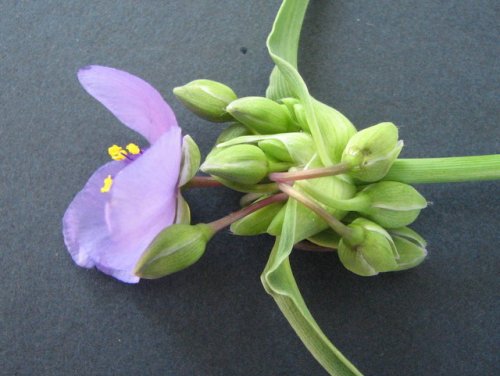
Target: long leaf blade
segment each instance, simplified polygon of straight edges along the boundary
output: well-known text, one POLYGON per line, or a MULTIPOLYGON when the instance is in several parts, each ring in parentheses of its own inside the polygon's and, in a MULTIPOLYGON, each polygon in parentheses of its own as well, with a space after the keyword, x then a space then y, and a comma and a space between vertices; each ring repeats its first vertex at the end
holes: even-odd
POLYGON ((268 262, 262 274, 261 279, 265 289, 275 300, 284 315, 301 340, 311 353, 330 375, 345 376, 362 375, 327 338, 313 318, 302 297, 292 273, 289 260, 289 256, 294 244, 296 225, 296 216, 297 202, 291 198, 287 204, 283 226, 282 235, 277 238, 268 262))

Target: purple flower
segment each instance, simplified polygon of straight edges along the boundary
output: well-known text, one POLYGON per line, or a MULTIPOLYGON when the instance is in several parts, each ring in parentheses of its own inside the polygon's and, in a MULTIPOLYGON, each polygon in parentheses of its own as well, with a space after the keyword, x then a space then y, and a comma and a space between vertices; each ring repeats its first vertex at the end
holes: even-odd
POLYGON ((182 145, 181 130, 178 126, 174 113, 158 92, 146 82, 126 72, 111 68, 99 66, 90 66, 78 71, 78 79, 86 91, 106 107, 124 124, 144 136, 152 146, 138 154, 129 153, 124 159, 107 163, 94 172, 83 189, 76 196, 69 206, 63 218, 63 233, 65 243, 75 263, 86 268, 96 267, 103 272, 124 282, 137 283, 140 279, 132 273, 136 263, 145 249, 160 231, 173 223, 175 219, 182 145))

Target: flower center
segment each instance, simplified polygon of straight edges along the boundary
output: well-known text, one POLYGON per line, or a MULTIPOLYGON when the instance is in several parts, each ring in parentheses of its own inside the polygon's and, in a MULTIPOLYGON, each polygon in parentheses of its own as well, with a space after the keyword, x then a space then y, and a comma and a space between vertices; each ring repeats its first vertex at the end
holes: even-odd
MULTIPOLYGON (((121 161, 125 160, 132 161, 136 159, 139 155, 143 153, 139 146, 133 143, 129 143, 125 148, 115 144, 108 148, 108 153, 113 160, 117 161, 121 161)), ((111 175, 109 175, 103 180, 103 185, 100 190, 103 193, 109 192, 113 183, 113 179, 111 175)))

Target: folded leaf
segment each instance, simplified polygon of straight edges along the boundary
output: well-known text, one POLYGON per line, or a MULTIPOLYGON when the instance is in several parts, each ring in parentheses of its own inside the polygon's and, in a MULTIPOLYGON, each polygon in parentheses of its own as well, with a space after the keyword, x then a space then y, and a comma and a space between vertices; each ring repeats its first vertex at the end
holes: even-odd
POLYGON ((284 222, 281 236, 276 238, 276 241, 267 264, 262 274, 261 279, 265 289, 274 299, 292 327, 308 349, 321 365, 332 375, 345 376, 362 375, 341 353, 328 339, 314 320, 303 299, 293 276, 289 261, 289 256, 293 247, 295 235, 297 202, 291 198, 287 203, 284 222))

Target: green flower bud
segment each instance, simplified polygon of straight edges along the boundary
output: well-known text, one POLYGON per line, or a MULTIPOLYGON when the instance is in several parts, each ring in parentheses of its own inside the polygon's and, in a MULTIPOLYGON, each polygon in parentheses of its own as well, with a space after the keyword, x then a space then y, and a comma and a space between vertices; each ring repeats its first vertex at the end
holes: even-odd
POLYGON ((423 196, 415 189, 411 186, 403 183, 390 181, 384 181, 369 185, 360 192, 357 196, 366 199, 369 204, 363 209, 358 211, 368 218, 376 222, 380 225, 386 228, 396 228, 405 226, 413 222, 418 216, 421 210, 427 206, 427 202, 423 196))
POLYGON ((316 120, 324 142, 328 149, 331 162, 336 163, 340 161, 343 151, 350 138, 356 133, 356 129, 350 121, 341 113, 335 109, 316 100, 313 103, 316 116, 316 120))
POLYGON ((226 111, 230 113, 234 118, 245 125, 255 133, 266 134, 283 133, 299 129, 292 119, 285 105, 281 105, 268 98, 260 97, 246 97, 235 100, 226 107, 226 111))
POLYGON ((214 122, 225 122, 233 119, 226 111, 226 106, 233 101, 237 99, 237 97, 233 90, 224 84, 214 81, 202 79, 193 81, 183 86, 174 88, 174 95, 190 110, 203 119, 214 122))
POLYGON ((392 123, 381 123, 360 131, 350 138, 343 152, 341 162, 348 164, 351 168, 350 175, 360 180, 368 182, 376 181, 382 179, 387 173, 399 154, 403 146, 403 142, 398 140, 398 128, 392 123))
POLYGON ((396 270, 398 266, 397 262, 398 256, 397 250, 391 237, 382 227, 370 221, 363 218, 357 218, 348 227, 353 230, 354 234, 353 239, 348 239, 342 238, 339 243, 338 250, 339 259, 346 268, 356 274, 363 276, 373 276, 380 272, 384 272, 396 270))
POLYGON ((397 261, 398 266, 395 270, 399 271, 409 269, 415 267, 423 262, 423 261, 427 255, 426 242, 419 234, 407 227, 402 227, 402 228, 390 230, 391 235, 398 252, 399 258, 397 261))
POLYGON ((229 181, 247 185, 256 184, 262 180, 268 173, 268 161, 266 156, 263 151, 256 146, 243 144, 220 149, 216 148, 208 155, 205 161, 200 168, 204 172, 209 174, 229 181))
POLYGON ((200 165, 201 155, 198 147, 194 140, 188 135, 183 137, 182 150, 182 154, 181 167, 179 177, 179 187, 181 187, 189 182, 196 174, 200 165))
POLYGON ((297 120, 299 127, 303 130, 307 132, 310 132, 309 126, 307 120, 305 110, 302 104, 298 103, 293 106, 293 112, 294 116, 297 120))
POLYGON ((302 166, 309 163, 316 153, 315 146, 311 136, 304 132, 290 132, 271 135, 251 135, 238 137, 217 145, 218 147, 222 148, 239 144, 251 144, 264 145, 262 150, 269 152, 270 157, 276 158, 276 160, 291 163, 302 166), (269 143, 266 141, 272 141, 269 143))
POLYGON ((320 246, 328 248, 337 249, 340 241, 341 237, 330 228, 322 231, 312 236, 307 239, 312 243, 320 246))
POLYGON ((242 136, 250 135, 251 133, 247 127, 240 123, 233 123, 228 127, 221 132, 218 137, 215 143, 217 145, 231 140, 242 136))
POLYGON ((260 209, 235 222, 230 226, 230 230, 236 235, 249 236, 261 234, 266 233, 268 227, 271 222, 281 209, 285 203, 280 202, 276 202, 260 209))
POLYGON ((276 139, 266 139, 258 142, 259 148, 265 152, 265 154, 279 161, 283 161, 293 163, 294 161, 289 152, 286 146, 280 140, 276 139))
POLYGON ((285 215, 285 211, 286 207, 284 205, 277 213, 271 221, 266 231, 269 234, 273 236, 279 236, 281 233, 285 215))
POLYGON ((153 279, 162 277, 184 269, 193 264, 202 256, 205 251, 206 245, 214 234, 214 230, 207 224, 190 225, 182 224, 175 224, 165 229, 157 235, 141 257, 136 266, 135 273, 138 277, 149 279, 153 279))
MULTIPOLYGON (((328 149, 330 159, 332 163, 337 163, 340 159, 343 151, 350 137, 356 133, 356 130, 352 123, 341 113, 335 109, 318 101, 314 100, 313 103, 317 125, 322 136, 324 142, 328 149)), ((310 128, 306 116, 305 110, 302 104, 295 104, 293 107, 293 113, 300 127, 306 132, 310 132, 310 128)))

